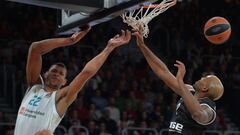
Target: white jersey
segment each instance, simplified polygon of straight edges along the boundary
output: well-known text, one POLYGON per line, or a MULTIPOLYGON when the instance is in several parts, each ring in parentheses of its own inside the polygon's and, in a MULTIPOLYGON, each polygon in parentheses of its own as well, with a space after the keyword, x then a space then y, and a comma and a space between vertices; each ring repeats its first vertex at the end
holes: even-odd
POLYGON ((30 88, 30 89, 26 94, 24 97, 18 112, 18 114, 15 128, 14 135, 34 135, 37 131, 45 129, 54 132, 55 128, 57 127, 61 120, 62 119, 57 112, 55 103, 56 91, 52 92, 47 92, 43 89, 43 85, 35 85, 30 88))

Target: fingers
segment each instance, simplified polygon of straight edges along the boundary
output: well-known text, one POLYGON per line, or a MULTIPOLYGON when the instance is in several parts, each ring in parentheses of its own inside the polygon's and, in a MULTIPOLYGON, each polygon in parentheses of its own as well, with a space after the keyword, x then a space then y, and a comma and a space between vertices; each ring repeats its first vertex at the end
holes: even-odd
POLYGON ((140 25, 136 26, 136 27, 132 29, 132 31, 137 32, 138 31, 139 32, 143 31, 143 27, 145 26, 140 25))
POLYGON ((142 35, 140 31, 135 29, 133 29, 134 33, 132 35, 136 36, 137 37, 141 37, 142 39, 142 35))
POLYGON ((131 34, 133 35, 137 38, 141 38, 141 36, 140 32, 136 31, 133 33, 131 34))
POLYGON ((137 32, 141 31, 140 30, 136 28, 133 28, 132 31, 137 32))
POLYGON ((179 68, 181 66, 178 64, 174 64, 175 67, 179 68))
POLYGON ((92 29, 91 28, 88 24, 88 26, 84 31, 88 32, 92 29))
POLYGON ((133 35, 136 36, 137 40, 138 39, 144 40, 143 39, 142 35, 138 32, 134 32, 133 35))
POLYGON ((176 63, 173 65, 179 67, 184 67, 185 69, 185 67, 184 63, 180 62, 182 61, 176 60, 176 63))
POLYGON ((79 28, 83 31, 75 32, 72 36, 72 38, 76 39, 81 38, 87 34, 91 29, 91 26, 87 25, 85 25, 79 28))
POLYGON ((118 38, 120 35, 118 33, 117 35, 112 38, 118 38))
POLYGON ((176 62, 174 65, 174 66, 179 67, 181 67, 183 65, 177 61, 176 62))
POLYGON ((128 29, 126 32, 126 38, 127 42, 129 42, 131 38, 131 33, 128 29))
POLYGON ((176 64, 177 63, 180 65, 184 65, 184 63, 180 62, 182 61, 176 60, 176 64))
POLYGON ((124 36, 126 36, 126 32, 123 30, 121 30, 121 35, 118 34, 112 38, 126 37, 124 36))
POLYGON ((118 37, 123 38, 126 40, 130 40, 131 36, 131 32, 128 30, 124 31, 126 30, 121 30, 121 35, 117 34, 114 38, 120 38, 118 37))
POLYGON ((177 60, 175 64, 173 65, 178 68, 178 72, 182 72, 183 74, 184 75, 186 71, 184 63, 182 63, 182 62, 177 60))
POLYGON ((75 32, 72 36, 72 38, 76 38, 80 32, 75 32))
POLYGON ((144 41, 143 37, 141 33, 137 31, 138 32, 134 32, 133 34, 136 38, 136 42, 138 46, 144 45, 144 41))
POLYGON ((118 46, 126 44, 130 41, 131 37, 131 32, 128 30, 121 30, 121 34, 118 34, 109 40, 108 44, 115 46, 113 47, 118 47, 118 46))
POLYGON ((123 30, 121 30, 121 36, 125 37, 126 36, 126 32, 123 30))
POLYGON ((87 34, 90 29, 89 27, 88 29, 84 31, 76 32, 70 37, 75 40, 79 40, 87 34))
POLYGON ((118 45, 122 44, 121 45, 125 44, 129 42, 131 38, 131 32, 128 30, 121 30, 121 34, 118 34, 109 40, 111 43, 120 44, 118 45))
POLYGON ((91 27, 91 26, 87 24, 88 25, 81 26, 80 28, 81 30, 86 32, 90 31, 91 27))
POLYGON ((131 36, 131 33, 128 29, 126 32, 126 36, 131 36))
POLYGON ((177 1, 178 0, 174 0, 170 3, 172 3, 171 6, 172 6, 176 5, 177 1))
POLYGON ((132 34, 132 35, 136 36, 140 36, 140 33, 137 31, 132 34))

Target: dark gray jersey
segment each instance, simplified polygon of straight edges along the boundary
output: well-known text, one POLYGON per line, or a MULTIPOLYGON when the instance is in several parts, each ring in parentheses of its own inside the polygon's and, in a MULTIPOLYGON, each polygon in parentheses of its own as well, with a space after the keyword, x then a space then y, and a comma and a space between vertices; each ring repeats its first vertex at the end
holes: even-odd
POLYGON ((180 134, 187 135, 202 135, 204 130, 206 130, 207 126, 211 125, 209 124, 214 124, 214 123, 216 116, 215 109, 216 111, 216 106, 214 102, 208 98, 201 98, 203 99, 199 99, 200 104, 203 104, 208 106, 213 109, 214 113, 214 117, 213 118, 209 123, 205 124, 201 124, 192 119, 192 117, 190 113, 186 107, 182 99, 179 100, 177 104, 176 112, 173 117, 170 123, 169 130, 169 135, 182 135, 180 134))

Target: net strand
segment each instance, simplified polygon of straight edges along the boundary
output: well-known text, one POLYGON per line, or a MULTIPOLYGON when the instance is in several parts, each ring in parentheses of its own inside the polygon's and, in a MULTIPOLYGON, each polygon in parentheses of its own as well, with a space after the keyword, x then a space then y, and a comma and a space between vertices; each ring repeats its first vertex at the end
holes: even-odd
POLYGON ((143 36, 143 37, 147 38, 149 33, 148 23, 154 18, 160 14, 164 12, 169 8, 175 5, 176 4, 176 0, 163 0, 161 3, 156 6, 157 7, 152 8, 152 4, 149 5, 148 8, 146 8, 143 6, 136 12, 136 10, 134 10, 131 12, 127 12, 121 15, 122 18, 124 23, 126 23, 134 29, 138 30, 140 26, 141 30, 142 31, 140 31, 143 36), (144 14, 144 10, 145 8, 145 13, 144 14), (150 10, 151 9, 153 10, 150 10))

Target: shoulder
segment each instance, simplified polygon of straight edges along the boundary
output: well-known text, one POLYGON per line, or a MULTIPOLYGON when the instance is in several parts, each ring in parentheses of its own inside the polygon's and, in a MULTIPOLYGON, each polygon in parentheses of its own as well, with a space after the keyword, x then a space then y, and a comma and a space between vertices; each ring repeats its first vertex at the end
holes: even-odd
POLYGON ((58 90, 57 89, 56 96, 56 101, 58 101, 67 95, 67 94, 69 87, 70 86, 67 86, 62 88, 58 90))
POLYGON ((44 86, 44 80, 42 76, 40 74, 37 80, 34 84, 28 84, 28 87, 26 93, 27 93, 32 89, 37 89, 35 88, 41 89, 42 88, 43 90, 44 86))
POLYGON ((198 122, 199 124, 204 125, 208 125, 214 122, 216 118, 216 113, 215 109, 208 105, 208 104, 203 103, 201 104, 200 104, 202 109, 204 113, 205 116, 206 114, 206 120, 203 124, 203 122, 198 122))
POLYGON ((28 87, 28 89, 26 93, 33 92, 34 93, 39 92, 42 88, 43 90, 44 86, 40 84, 36 84, 30 87, 28 87))
POLYGON ((215 102, 214 102, 210 99, 206 97, 206 98, 199 99, 199 101, 203 114, 204 118, 204 122, 196 121, 198 124, 203 125, 208 125, 212 124, 215 120, 217 115, 216 112, 216 107, 215 102))
POLYGON ((199 102, 202 106, 203 105, 207 106, 213 109, 214 110, 216 110, 216 103, 207 97, 204 98, 200 99, 199 98, 199 102))

